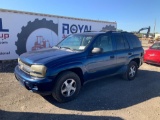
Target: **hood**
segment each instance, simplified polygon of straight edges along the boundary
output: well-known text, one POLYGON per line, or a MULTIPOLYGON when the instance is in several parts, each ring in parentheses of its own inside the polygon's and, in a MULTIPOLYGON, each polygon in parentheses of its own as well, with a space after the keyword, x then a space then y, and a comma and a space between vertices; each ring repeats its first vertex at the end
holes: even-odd
POLYGON ((20 58, 22 61, 28 64, 34 64, 32 63, 37 64, 35 63, 40 64, 44 64, 50 61, 58 59, 62 57, 64 57, 79 53, 80 52, 68 50, 57 49, 59 48, 55 49, 57 48, 46 48, 48 49, 43 49, 35 51, 29 52, 27 52, 21 55, 20 58))

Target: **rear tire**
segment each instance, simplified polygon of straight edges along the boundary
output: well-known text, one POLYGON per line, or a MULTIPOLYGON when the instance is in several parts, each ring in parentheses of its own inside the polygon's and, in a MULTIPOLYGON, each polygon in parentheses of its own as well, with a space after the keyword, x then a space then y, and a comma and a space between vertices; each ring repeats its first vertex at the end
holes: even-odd
POLYGON ((137 74, 138 68, 137 63, 133 61, 131 61, 128 65, 127 71, 123 74, 123 78, 126 80, 134 80, 137 74))
POLYGON ((69 71, 68 71, 61 73, 58 77, 54 86, 53 90, 52 95, 56 101, 61 102, 67 102, 72 100, 76 97, 77 97, 80 91, 81 87, 81 82, 79 76, 73 72, 69 71))

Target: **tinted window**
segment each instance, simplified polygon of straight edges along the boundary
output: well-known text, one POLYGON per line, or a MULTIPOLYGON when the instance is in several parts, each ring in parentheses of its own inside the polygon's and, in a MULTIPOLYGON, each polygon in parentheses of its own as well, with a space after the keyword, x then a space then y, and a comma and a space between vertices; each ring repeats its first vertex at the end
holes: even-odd
POLYGON ((120 50, 129 49, 129 45, 125 38, 120 34, 114 34, 115 42, 116 40, 117 50, 120 50))
POLYGON ((101 35, 103 36, 99 36, 95 42, 93 46, 94 47, 102 48, 104 53, 105 52, 106 52, 114 50, 113 49, 112 41, 110 36, 106 35, 101 35))
POLYGON ((125 48, 128 49, 130 48, 129 45, 128 41, 125 39, 124 40, 125 48))
POLYGON ((129 42, 130 40, 131 42, 131 43, 133 47, 133 48, 140 47, 142 46, 140 41, 135 35, 131 34, 127 34, 125 35, 129 42))

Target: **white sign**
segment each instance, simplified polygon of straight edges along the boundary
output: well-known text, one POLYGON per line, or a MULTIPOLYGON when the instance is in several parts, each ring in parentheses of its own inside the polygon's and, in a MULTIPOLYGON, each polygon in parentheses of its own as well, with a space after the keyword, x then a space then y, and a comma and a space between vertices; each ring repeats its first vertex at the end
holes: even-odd
POLYGON ((20 55, 25 52, 37 50, 39 49, 51 47, 55 45, 70 34, 76 33, 80 33, 88 31, 100 31, 104 29, 115 30, 117 26, 117 24, 113 22, 101 22, 89 20, 77 19, 70 18, 70 19, 66 17, 53 16, 37 14, 24 14, 24 12, 20 12, 6 11, 0 9, 0 60, 4 60, 17 59, 19 55, 20 55))

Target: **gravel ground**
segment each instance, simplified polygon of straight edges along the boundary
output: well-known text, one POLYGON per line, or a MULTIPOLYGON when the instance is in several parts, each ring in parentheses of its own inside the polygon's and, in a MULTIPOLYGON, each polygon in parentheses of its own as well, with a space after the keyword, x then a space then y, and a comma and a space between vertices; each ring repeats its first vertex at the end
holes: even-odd
POLYGON ((9 62, 1 63, 0 64, 0 120, 109 120, 124 120, 122 119, 131 120, 160 120, 160 67, 146 64, 144 63, 139 69, 138 75, 134 81, 126 81, 122 79, 118 76, 110 77, 97 81, 91 82, 85 85, 82 89, 79 96, 74 100, 70 102, 66 103, 58 103, 51 98, 53 97, 49 96, 43 97, 37 94, 30 92, 23 88, 15 78, 13 73, 15 65, 17 64, 17 61, 13 61, 11 65, 9 62))

